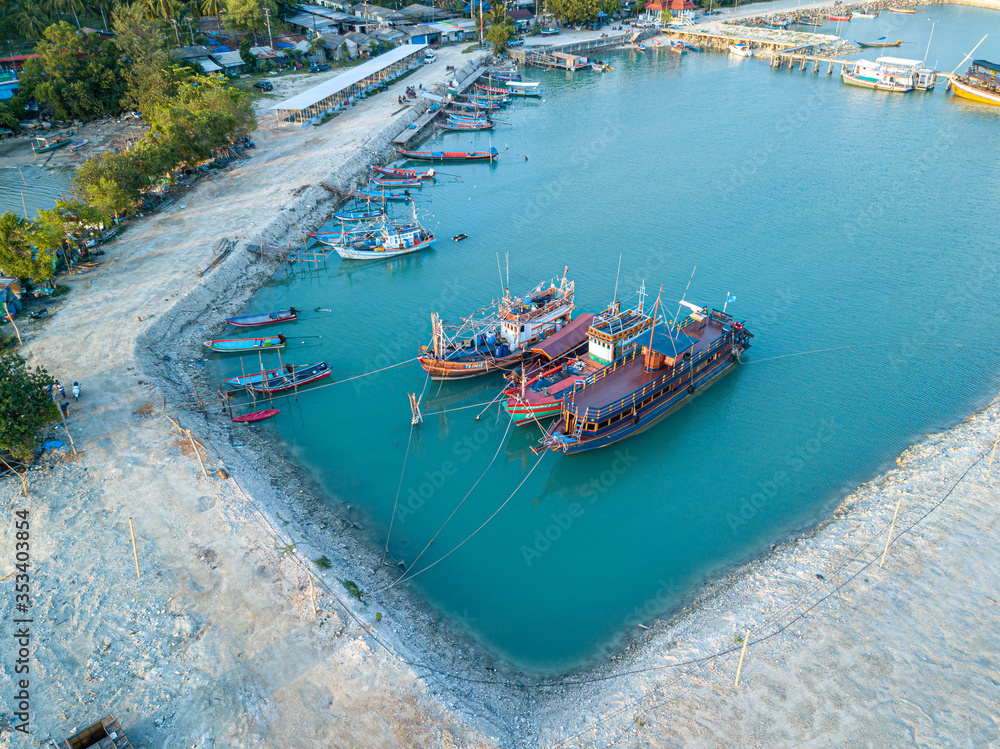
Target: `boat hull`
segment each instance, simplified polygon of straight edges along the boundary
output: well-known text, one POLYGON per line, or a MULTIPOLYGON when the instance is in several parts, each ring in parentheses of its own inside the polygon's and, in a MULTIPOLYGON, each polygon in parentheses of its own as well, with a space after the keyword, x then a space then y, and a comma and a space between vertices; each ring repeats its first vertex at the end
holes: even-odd
POLYGON ((247 423, 259 421, 272 417, 278 414, 281 410, 272 408, 261 411, 254 412, 232 418, 232 422, 243 423, 247 423))
POLYGON ((335 247, 335 249, 340 256, 345 259, 356 260, 375 260, 395 257, 408 254, 426 249, 430 247, 436 242, 436 238, 432 238, 407 248, 397 248, 377 250, 367 250, 342 247, 335 247))
POLYGON ((275 350, 284 347, 285 340, 276 338, 249 339, 243 340, 232 339, 208 341, 204 342, 204 346, 217 353, 243 353, 255 351, 262 351, 275 350))
POLYGON ((504 408, 516 425, 527 425, 536 421, 559 416, 562 406, 563 398, 551 399, 536 403, 527 403, 511 397, 504 404, 504 408))
MULTIPOLYGON (((573 454, 602 448, 636 435, 652 427, 694 398, 717 381, 736 366, 736 362, 731 358, 724 358, 720 363, 698 376, 693 383, 694 393, 685 388, 658 403, 652 403, 640 412, 639 423, 633 420, 623 419, 620 427, 586 440, 561 442, 557 445, 550 445, 549 448, 564 454, 573 454)), ((552 435, 563 423, 561 418, 549 430, 548 435, 552 435)))
POLYGON ((997 94, 973 87, 954 78, 951 83, 954 95, 961 98, 976 102, 1000 106, 1000 94, 997 94))
POLYGON ((423 355, 418 358, 419 363, 432 379, 436 381, 466 379, 509 370, 521 362, 526 352, 518 352, 499 359, 487 359, 471 361, 462 361, 440 360, 430 356, 423 355))
POLYGON ((243 328, 250 328, 288 322, 292 322, 297 320, 297 314, 289 312, 291 310, 282 310, 276 313, 274 317, 270 315, 255 315, 229 318, 225 321, 232 326, 243 328))
POLYGON ((881 80, 845 73, 841 73, 842 81, 847 84, 870 89, 886 91, 898 93, 905 93, 913 90, 913 87, 902 84, 887 83, 881 80))

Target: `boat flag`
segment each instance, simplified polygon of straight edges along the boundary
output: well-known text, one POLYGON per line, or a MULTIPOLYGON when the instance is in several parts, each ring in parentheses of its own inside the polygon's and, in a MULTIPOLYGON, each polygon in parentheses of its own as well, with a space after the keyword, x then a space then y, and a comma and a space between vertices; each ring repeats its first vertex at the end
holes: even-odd
POLYGON ((729 303, 736 301, 736 297, 727 291, 727 298, 723 308, 723 312, 724 314, 729 303))

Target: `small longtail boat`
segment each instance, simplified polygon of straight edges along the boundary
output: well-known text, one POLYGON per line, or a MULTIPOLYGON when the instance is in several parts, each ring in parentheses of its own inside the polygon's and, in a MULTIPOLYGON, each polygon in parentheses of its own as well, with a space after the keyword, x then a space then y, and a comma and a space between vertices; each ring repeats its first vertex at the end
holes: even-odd
POLYGON ((204 346, 214 351, 225 353, 242 352, 278 349, 284 346, 287 339, 282 333, 276 336, 257 338, 235 339, 220 339, 205 341, 204 346))
POLYGON ((358 192, 371 200, 382 201, 409 201, 413 198, 406 192, 398 193, 379 191, 367 189, 363 189, 358 192))
POLYGON ((508 398, 503 406, 517 425, 527 424, 540 419, 557 416, 561 410, 563 398, 575 385, 626 355, 638 346, 637 340, 653 326, 653 319, 641 309, 645 293, 644 287, 640 292, 638 309, 622 311, 619 301, 598 316, 588 313, 577 317, 573 322, 532 349, 535 359, 533 365, 526 364, 521 371, 508 376, 509 386, 505 391, 508 398), (578 355, 565 356, 558 339, 568 334, 577 336, 580 340, 576 348, 584 347, 584 351, 578 355), (578 325, 582 326, 577 332, 572 329, 578 325))
POLYGON ((440 125, 441 129, 449 131, 476 131, 492 129, 494 125, 493 121, 488 120, 479 122, 464 122, 449 121, 440 125))
POLYGON ((843 16, 827 15, 826 18, 830 21, 842 22, 846 22, 851 20, 851 16, 843 16))
POLYGON ((874 42, 864 42, 856 41, 857 45, 862 48, 882 48, 899 47, 902 43, 900 39, 894 42, 885 41, 885 36, 881 39, 874 42))
POLYGON ((489 152, 449 152, 437 151, 433 152, 425 151, 411 151, 400 149, 395 149, 395 152, 401 156, 414 160, 439 161, 439 162, 452 161, 491 161, 498 160, 500 155, 496 148, 492 147, 489 152))
POLYGON ((243 389, 254 383, 258 383, 264 380, 275 376, 281 372, 281 367, 252 374, 246 374, 229 378, 222 380, 222 385, 236 389, 243 389))
POLYGON ((418 360, 432 380, 464 379, 510 369, 522 361, 529 353, 531 348, 545 337, 556 332, 570 322, 574 305, 574 282, 568 281, 564 272, 563 278, 541 283, 523 296, 512 296, 506 291, 504 297, 491 303, 486 309, 493 311, 485 316, 469 316, 459 324, 446 326, 434 312, 431 316, 433 336, 430 346, 422 346, 418 360))
POLYGON ((226 322, 233 326, 240 327, 255 327, 284 322, 291 322, 296 320, 298 312, 293 306, 291 308, 263 314, 241 316, 232 318, 227 318, 226 322))
POLYGON ((281 411, 275 408, 271 408, 260 411, 252 412, 244 415, 233 417, 231 421, 239 423, 247 423, 260 421, 275 416, 281 411))
POLYGON ((67 135, 43 136, 35 137, 31 145, 32 149, 36 154, 50 152, 72 144, 71 138, 72 132, 67 135))
POLYGON ((411 179, 434 180, 436 173, 433 168, 425 172, 405 169, 374 166, 373 169, 377 172, 386 176, 397 178, 411 179))
POLYGON ((385 215, 385 210, 381 206, 375 209, 362 211, 342 211, 334 214, 334 218, 341 221, 348 221, 352 222, 363 221, 367 221, 377 219, 385 215))
POLYGON ((737 321, 723 311, 698 307, 682 300, 682 305, 691 310, 686 319, 675 324, 654 324, 648 336, 640 339, 641 345, 573 386, 564 397, 559 417, 546 432, 544 447, 564 454, 577 453, 607 446, 648 429, 735 367, 741 354, 749 348, 752 335, 737 321))
POLYGON ((284 370, 279 370, 278 374, 263 381, 259 381, 250 384, 250 388, 254 393, 263 395, 290 390, 311 383, 329 376, 333 372, 328 362, 324 361, 316 364, 300 367, 286 366, 284 370))
POLYGON ((381 187, 387 187, 391 188, 402 187, 421 187, 423 183, 422 180, 414 178, 389 179, 383 178, 372 178, 371 184, 381 187))
POLYGON ((492 94, 496 94, 500 95, 507 96, 513 95, 513 90, 504 88, 504 89, 494 87, 486 86, 482 84, 477 83, 476 86, 480 89, 488 92, 492 94))
POLYGON ((888 12, 903 14, 915 14, 915 9, 901 8, 888 8, 888 12))

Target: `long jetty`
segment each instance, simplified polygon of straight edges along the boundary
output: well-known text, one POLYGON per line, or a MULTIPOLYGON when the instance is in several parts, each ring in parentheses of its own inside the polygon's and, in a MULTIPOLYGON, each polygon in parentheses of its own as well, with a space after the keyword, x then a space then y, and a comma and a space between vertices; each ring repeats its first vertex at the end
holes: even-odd
MULTIPOLYGON (((796 67, 803 72, 808 70, 811 63, 812 67, 810 72, 814 74, 818 73, 823 65, 827 66, 825 73, 830 76, 834 71, 834 65, 841 65, 840 72, 843 73, 843 65, 856 62, 854 60, 818 55, 807 54, 797 49, 793 49, 773 54, 770 59, 770 68, 786 68, 790 70, 796 67)), ((952 73, 937 71, 937 77, 947 79, 950 85, 951 80, 957 76, 952 73)))
MULTIPOLYGON (((425 113, 415 120, 412 125, 394 138, 393 143, 399 146, 404 146, 413 140, 417 139, 425 128, 442 112, 436 109, 425 113)), ((482 65, 460 82, 456 88, 443 93, 463 93, 468 89, 480 78, 488 72, 488 67, 482 65)))

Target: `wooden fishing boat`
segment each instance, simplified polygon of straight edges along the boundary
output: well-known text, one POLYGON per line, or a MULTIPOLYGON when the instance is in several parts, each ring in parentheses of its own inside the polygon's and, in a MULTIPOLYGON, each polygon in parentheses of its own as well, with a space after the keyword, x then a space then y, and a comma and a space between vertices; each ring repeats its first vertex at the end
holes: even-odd
POLYGON ((70 150, 75 151, 90 144, 89 139, 85 139, 78 142, 74 143, 70 146, 70 150))
POLYGON ((285 322, 291 322, 297 320, 298 311, 293 307, 291 308, 263 314, 241 316, 232 318, 227 318, 226 322, 233 326, 240 327, 255 327, 285 322))
POLYGON ((753 57, 753 50, 746 44, 735 44, 730 46, 729 49, 730 53, 740 57, 753 57))
POLYGON ((386 201, 396 201, 403 202, 412 200, 412 198, 407 192, 399 193, 387 192, 368 189, 363 189, 358 192, 364 196, 372 200, 385 202, 386 201))
POLYGON ((638 347, 574 385, 564 397, 559 417, 548 430, 543 447, 566 454, 576 453, 604 447, 646 430, 675 410, 734 367, 745 350, 750 347, 751 334, 727 313, 682 302, 691 312, 685 320, 674 325, 656 323, 638 347))
POLYGON ((395 178, 410 179, 433 180, 437 174, 433 168, 425 172, 416 170, 375 166, 372 168, 377 172, 386 176, 395 178))
POLYGON ((803 21, 801 20, 796 22, 797 24, 802 25, 814 27, 818 27, 823 25, 823 22, 803 21))
POLYGON ((277 415, 281 409, 271 408, 254 412, 231 418, 233 422, 242 423, 248 423, 255 422, 267 419, 277 415))
POLYGON ((519 89, 532 89, 540 86, 540 81, 535 81, 506 80, 505 85, 511 90, 510 93, 514 93, 514 90, 519 89))
POLYGON ((852 17, 871 19, 877 18, 878 13, 870 13, 866 12, 852 11, 852 17))
POLYGON ((490 93, 505 96, 509 96, 514 94, 514 91, 510 89, 492 87, 477 83, 476 86, 481 90, 486 91, 490 93))
POLYGON ((383 178, 374 178, 369 182, 373 185, 380 187, 398 188, 409 187, 421 187, 423 183, 422 179, 412 178, 389 179, 383 178))
POLYGON ((874 42, 866 42, 856 41, 857 45, 862 48, 885 48, 898 47, 902 44, 901 39, 893 42, 879 40, 874 42))
POLYGON ((543 93, 541 89, 535 88, 531 88, 527 89, 510 89, 510 96, 525 98, 526 97, 541 97, 543 93))
POLYGON ((496 102, 491 103, 485 102, 481 103, 466 101, 455 100, 448 103, 449 108, 453 108, 468 111, 491 110, 501 109, 500 103, 496 102))
POLYGON ((214 351, 225 353, 243 352, 267 350, 275 350, 283 347, 287 339, 282 333, 276 336, 257 338, 231 339, 220 339, 205 341, 204 346, 214 351))
POLYGON ((222 380, 221 384, 227 387, 235 389, 244 389, 253 384, 262 382, 264 380, 275 376, 282 372, 282 368, 276 368, 259 372, 251 374, 246 374, 229 378, 222 380))
MULTIPOLYGON (((653 326, 652 318, 642 310, 642 300, 636 309, 622 310, 618 301, 598 316, 587 314, 578 316, 572 323, 531 349, 535 358, 518 372, 508 375, 507 399, 503 405, 517 425, 528 424, 541 419, 556 416, 560 413, 564 397, 575 385, 631 352, 638 345, 637 340, 653 326), (553 342, 559 343, 558 337, 563 336, 581 321, 587 321, 582 329, 578 346, 584 348, 584 352, 567 355, 553 348, 553 342)), ((640 293, 640 301, 645 297, 644 288, 640 293)))
POLYGON ((891 8, 887 8, 888 12, 903 14, 909 14, 911 15, 916 13, 915 9, 903 8, 895 8, 889 7, 891 8))
POLYGON ((342 258, 352 260, 376 260, 408 254, 429 248, 437 241, 433 233, 421 226, 417 218, 416 210, 414 206, 412 219, 405 223, 389 224, 384 220, 381 226, 370 234, 356 241, 348 241, 334 246, 336 251, 342 258))
POLYGON ((958 97, 980 103, 995 105, 1000 105, 1000 64, 994 63, 984 60, 974 60, 966 74, 952 79, 951 84, 953 94, 958 97))
POLYGON ((904 93, 914 90, 932 90, 936 84, 937 71, 923 67, 923 61, 883 56, 878 58, 874 62, 863 60, 849 61, 843 66, 841 74, 843 82, 851 85, 886 91, 904 93))
POLYGON ((419 355, 420 364, 433 380, 464 379, 510 369, 522 361, 534 345, 570 322, 574 305, 574 282, 568 281, 564 272, 563 278, 542 283, 522 296, 512 296, 508 293, 473 315, 465 318, 458 324, 446 326, 434 312, 431 316, 433 336, 430 346, 423 346, 419 355))
POLYGON ((826 17, 828 21, 842 22, 846 22, 851 20, 851 15, 842 16, 844 15, 827 15, 826 17))
POLYGON ((275 375, 264 380, 251 383, 249 387, 255 394, 266 395, 284 391, 303 386, 327 377, 333 372, 328 362, 324 361, 312 365, 296 367, 289 365, 275 375))
POLYGON ((489 152, 450 152, 436 151, 432 152, 424 151, 412 151, 400 149, 395 149, 395 152, 401 156, 414 160, 439 161, 439 162, 454 161, 491 161, 498 160, 500 155, 496 148, 492 147, 489 152))
POLYGON ((686 50, 682 42, 678 41, 671 42, 667 42, 664 46, 667 50, 672 52, 676 54, 685 54, 686 50))
POLYGON ((494 128, 494 123, 489 120, 478 122, 464 122, 449 121, 440 125, 441 129, 449 131, 473 131, 488 130, 494 128))
POLYGON ((72 132, 66 135, 42 136, 34 138, 31 145, 35 154, 50 152, 69 145, 72 143, 71 138, 72 132))
POLYGON ((341 211, 334 214, 334 218, 338 220, 351 222, 368 221, 380 218, 385 215, 384 207, 379 207, 361 211, 341 211))

